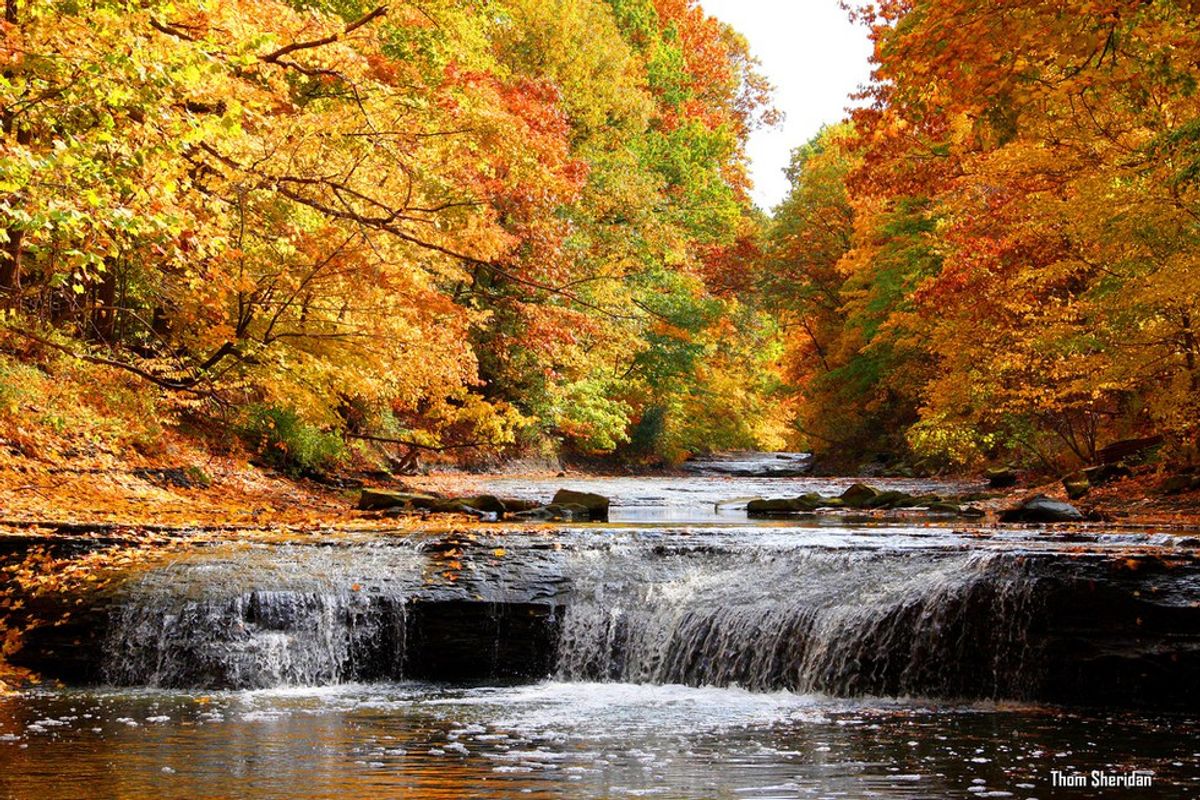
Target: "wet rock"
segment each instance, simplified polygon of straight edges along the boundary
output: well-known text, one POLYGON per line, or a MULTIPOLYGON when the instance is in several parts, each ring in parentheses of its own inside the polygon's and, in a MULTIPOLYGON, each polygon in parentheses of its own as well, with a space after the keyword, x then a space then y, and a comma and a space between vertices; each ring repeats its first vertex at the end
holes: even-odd
POLYGON ((905 492, 894 490, 885 490, 878 492, 872 497, 862 503, 862 507, 870 509, 890 509, 916 506, 913 496, 905 492))
POLYGON ((825 497, 817 493, 807 493, 795 498, 778 498, 768 499, 756 498, 747 503, 747 514, 752 517, 802 513, 810 513, 821 508, 831 508, 843 506, 840 498, 825 497))
POLYGON ((867 503, 880 493, 872 487, 862 483, 855 483, 846 489, 840 496, 840 498, 846 506, 854 508, 865 508, 867 503))
POLYGON ((1052 499, 1044 495, 1039 495, 1024 502, 1019 506, 1003 511, 1000 516, 1000 522, 1041 522, 1045 523, 1082 521, 1084 517, 1078 509, 1067 503, 1052 499))
POLYGON ((566 489, 559 489, 553 497, 552 504, 561 506, 576 505, 584 507, 593 521, 607 521, 609 516, 609 508, 610 502, 608 498, 598 494, 586 492, 582 492, 566 489))
POLYGON ((947 501, 939 501, 928 504, 928 508, 931 512, 942 513, 960 514, 964 511, 959 504, 947 501))
POLYGON ((540 507, 542 505, 536 501, 517 498, 504 497, 499 499, 504 507, 504 511, 508 513, 527 511, 540 507))
POLYGON ((507 505, 501 500, 493 495, 478 495, 478 496, 462 498, 462 502, 469 506, 482 512, 497 514, 503 514, 508 510, 507 505))
POLYGON ((361 490, 357 509, 362 510, 381 510, 397 508, 428 508, 441 499, 433 495, 390 490, 365 488, 361 490))
POLYGON ((750 501, 747 505, 747 516, 759 516, 796 513, 806 510, 800 506, 795 498, 772 498, 770 499, 758 499, 750 501))
POLYGON ((1013 486, 1017 483, 1018 475, 1016 471, 1009 467, 995 467, 987 469, 986 474, 990 488, 1008 488, 1013 486))
POLYGON ((1091 490, 1091 485, 1086 475, 1082 473, 1076 473, 1063 479, 1062 483, 1067 494, 1070 499, 1079 499, 1086 495, 1091 490))

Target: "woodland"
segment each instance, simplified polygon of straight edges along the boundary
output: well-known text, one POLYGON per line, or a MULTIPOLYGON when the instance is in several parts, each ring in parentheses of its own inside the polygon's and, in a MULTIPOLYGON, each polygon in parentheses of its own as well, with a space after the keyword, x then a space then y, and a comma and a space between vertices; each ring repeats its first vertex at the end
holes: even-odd
POLYGON ((1194 464, 1200 417, 1200 5, 1194 0, 889 0, 846 8, 872 34, 874 75, 845 116, 793 151, 788 198, 771 211, 750 202, 746 137, 778 118, 747 41, 692 0, 428 0, 379 5, 351 0, 5 0, 0 94, 0 463, 19 472, 69 463, 179 463, 181 441, 202 482, 205 453, 239 453, 293 475, 319 475, 354 461, 402 469, 416 455, 453 461, 566 454, 629 463, 670 464, 713 449, 805 449, 847 468, 882 457, 922 472, 965 471, 1005 462, 1061 474, 1090 463, 1109 442, 1153 436, 1165 463, 1194 464))

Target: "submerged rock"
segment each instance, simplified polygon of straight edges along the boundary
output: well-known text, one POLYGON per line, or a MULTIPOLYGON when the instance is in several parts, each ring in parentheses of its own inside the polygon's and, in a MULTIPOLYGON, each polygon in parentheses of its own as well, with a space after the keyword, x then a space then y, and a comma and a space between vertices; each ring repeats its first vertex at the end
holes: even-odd
POLYGON ((608 521, 610 502, 608 498, 598 494, 586 492, 582 492, 566 489, 559 489, 555 494, 552 501, 552 505, 576 505, 584 507, 587 511, 591 520, 596 521, 608 521))
POLYGON ((1044 495, 1039 495, 1024 502, 1020 505, 1003 511, 1000 516, 1000 522, 1074 522, 1081 521, 1085 518, 1078 509, 1068 503, 1052 499, 1044 495))

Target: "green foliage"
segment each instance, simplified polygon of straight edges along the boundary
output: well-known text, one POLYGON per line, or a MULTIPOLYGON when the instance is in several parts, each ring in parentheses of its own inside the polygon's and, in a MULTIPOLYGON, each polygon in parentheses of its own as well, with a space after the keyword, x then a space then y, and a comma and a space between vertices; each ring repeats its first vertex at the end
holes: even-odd
POLYGON ((246 442, 258 452, 267 463, 289 474, 298 475, 322 472, 335 466, 345 457, 344 442, 339 434, 322 430, 302 420, 293 409, 254 405, 246 409, 245 418, 239 427, 239 432, 246 442))

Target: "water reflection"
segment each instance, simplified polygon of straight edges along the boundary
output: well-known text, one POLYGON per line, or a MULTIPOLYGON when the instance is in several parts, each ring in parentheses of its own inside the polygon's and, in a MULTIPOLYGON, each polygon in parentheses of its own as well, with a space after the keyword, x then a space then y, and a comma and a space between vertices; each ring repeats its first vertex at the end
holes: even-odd
POLYGON ((426 685, 352 686, 213 694, 53 691, 0 700, 0 795, 17 798, 348 798, 371 797, 424 798, 503 797, 848 798, 1089 797, 1088 790, 1049 787, 1049 771, 1153 769, 1155 788, 1138 790, 1137 797, 1196 796, 1200 719, 1123 713, 1097 716, 1023 706, 958 706, 910 701, 849 701, 786 693, 752 693, 741 690, 617 684, 546 683, 529 686, 450 690, 426 685))

